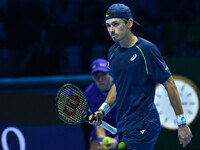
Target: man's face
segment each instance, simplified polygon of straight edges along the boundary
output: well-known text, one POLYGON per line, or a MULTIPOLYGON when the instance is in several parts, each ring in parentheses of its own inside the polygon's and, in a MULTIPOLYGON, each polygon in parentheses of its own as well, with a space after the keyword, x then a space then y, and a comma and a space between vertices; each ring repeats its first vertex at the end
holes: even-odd
POLYGON ((110 75, 108 73, 100 71, 96 71, 98 72, 93 73, 92 77, 94 81, 101 91, 106 92, 108 92, 110 89, 112 85, 112 79, 110 75))
POLYGON ((125 23, 122 19, 118 18, 113 18, 106 20, 105 24, 109 33, 111 37, 115 42, 123 40, 127 34, 127 33, 129 30, 129 28, 127 24, 125 24, 125 23))

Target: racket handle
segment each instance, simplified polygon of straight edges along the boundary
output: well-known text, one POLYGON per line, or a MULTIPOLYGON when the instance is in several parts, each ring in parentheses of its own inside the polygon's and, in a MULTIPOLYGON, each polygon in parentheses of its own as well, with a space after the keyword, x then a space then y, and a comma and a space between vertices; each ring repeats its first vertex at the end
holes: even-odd
POLYGON ((102 120, 102 124, 100 126, 102 127, 113 134, 114 136, 117 132, 117 129, 114 127, 103 121, 102 120))

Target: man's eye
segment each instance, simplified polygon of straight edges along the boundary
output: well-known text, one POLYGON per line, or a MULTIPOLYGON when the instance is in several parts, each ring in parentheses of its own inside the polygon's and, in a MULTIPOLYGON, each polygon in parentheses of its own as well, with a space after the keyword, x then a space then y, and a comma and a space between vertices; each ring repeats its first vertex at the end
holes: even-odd
POLYGON ((119 24, 117 23, 113 23, 113 26, 117 26, 119 24))
POLYGON ((110 27, 110 25, 108 24, 106 24, 106 27, 110 27))

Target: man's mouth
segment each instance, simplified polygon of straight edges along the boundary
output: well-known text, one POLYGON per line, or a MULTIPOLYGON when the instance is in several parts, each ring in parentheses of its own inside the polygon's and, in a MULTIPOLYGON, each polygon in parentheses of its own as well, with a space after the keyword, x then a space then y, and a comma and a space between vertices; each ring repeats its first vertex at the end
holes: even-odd
POLYGON ((115 37, 118 35, 114 34, 110 36, 113 38, 117 38, 115 37))
POLYGON ((103 83, 99 83, 101 86, 105 84, 103 83))

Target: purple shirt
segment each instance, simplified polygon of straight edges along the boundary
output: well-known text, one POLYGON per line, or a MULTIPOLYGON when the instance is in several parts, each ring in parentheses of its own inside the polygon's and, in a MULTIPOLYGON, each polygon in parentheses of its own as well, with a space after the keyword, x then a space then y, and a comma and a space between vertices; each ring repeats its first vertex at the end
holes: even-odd
MULTIPOLYGON (((98 110, 101 105, 105 100, 107 96, 108 93, 103 93, 97 86, 94 82, 92 83, 91 83, 85 91, 86 92, 84 92, 88 100, 89 104, 91 108, 94 112, 98 110)), ((117 109, 115 105, 110 111, 104 118, 103 120, 109 124, 115 127, 116 127, 116 113, 117 109)))

